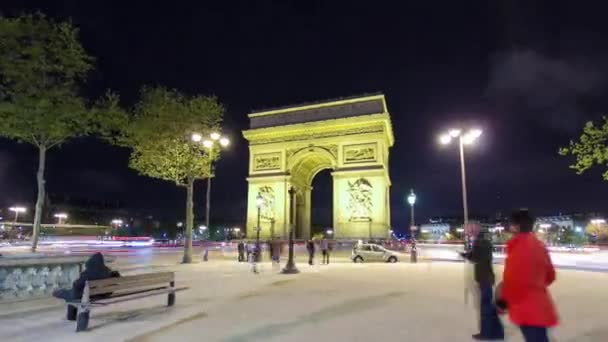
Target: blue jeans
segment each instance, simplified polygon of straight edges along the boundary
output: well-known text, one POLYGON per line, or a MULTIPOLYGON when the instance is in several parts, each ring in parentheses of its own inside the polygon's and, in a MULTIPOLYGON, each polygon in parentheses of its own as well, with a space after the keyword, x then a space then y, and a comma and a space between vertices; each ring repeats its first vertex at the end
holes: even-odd
POLYGON ((498 316, 496 308, 493 302, 493 289, 491 284, 480 284, 480 335, 489 338, 504 338, 504 330, 501 322, 498 316))
POLYGON ((547 327, 524 326, 520 326, 523 335, 526 342, 549 342, 547 331, 547 327))

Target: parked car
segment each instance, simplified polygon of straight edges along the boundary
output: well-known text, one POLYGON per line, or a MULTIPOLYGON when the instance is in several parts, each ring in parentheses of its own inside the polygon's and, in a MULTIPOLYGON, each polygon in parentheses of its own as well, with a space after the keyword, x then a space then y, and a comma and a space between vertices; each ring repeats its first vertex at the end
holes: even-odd
POLYGON ((379 245, 375 244, 361 244, 355 246, 352 251, 351 260, 356 263, 369 262, 388 262, 393 263, 398 262, 400 258, 400 254, 396 252, 391 251, 379 245))

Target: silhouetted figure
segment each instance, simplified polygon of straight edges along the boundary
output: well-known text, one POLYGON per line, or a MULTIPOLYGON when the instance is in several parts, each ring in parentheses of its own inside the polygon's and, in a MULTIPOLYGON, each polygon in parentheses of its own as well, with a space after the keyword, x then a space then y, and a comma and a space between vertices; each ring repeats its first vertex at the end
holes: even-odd
POLYGON ((315 245, 313 240, 308 240, 306 245, 309 256, 309 265, 313 265, 314 261, 315 249, 315 245))
POLYGON ((461 255, 474 263, 474 270, 475 280, 478 284, 480 293, 480 333, 473 335, 473 338, 477 340, 504 340, 504 330, 497 313, 496 307, 493 302, 493 287, 495 280, 492 259, 492 244, 488 238, 486 232, 479 232, 474 242, 470 251, 461 255))
POLYGON ((243 242, 244 241, 239 241, 238 246, 237 244, 238 256, 238 262, 242 262, 245 261, 245 246, 243 242))
MULTIPOLYGON (((80 275, 78 279, 74 281, 71 289, 58 289, 53 292, 53 296, 60 299, 64 299, 66 302, 70 301, 80 301, 85 287, 86 281, 91 280, 97 280, 115 277, 120 277, 119 271, 113 271, 105 265, 103 255, 100 253, 95 253, 85 262, 85 270, 80 275)), ((76 320, 77 308, 72 306, 68 306, 68 320, 76 320)), ((103 298, 111 294, 98 294, 100 295, 91 296, 91 299, 103 298)))
POLYGON ((322 239, 320 242, 320 248, 322 252, 322 264, 329 264, 329 255, 330 257, 329 243, 327 239, 322 239))

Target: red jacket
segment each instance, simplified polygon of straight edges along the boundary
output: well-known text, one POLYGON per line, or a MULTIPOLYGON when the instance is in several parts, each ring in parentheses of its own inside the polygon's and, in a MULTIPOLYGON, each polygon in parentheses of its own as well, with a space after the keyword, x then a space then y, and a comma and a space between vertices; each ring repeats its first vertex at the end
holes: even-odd
POLYGON ((520 326, 529 326, 550 327, 558 324, 557 313, 547 287, 555 280, 555 271, 548 253, 543 243, 536 238, 533 233, 518 233, 507 244, 507 257, 505 264, 501 297, 507 304, 507 309, 512 322, 520 326))

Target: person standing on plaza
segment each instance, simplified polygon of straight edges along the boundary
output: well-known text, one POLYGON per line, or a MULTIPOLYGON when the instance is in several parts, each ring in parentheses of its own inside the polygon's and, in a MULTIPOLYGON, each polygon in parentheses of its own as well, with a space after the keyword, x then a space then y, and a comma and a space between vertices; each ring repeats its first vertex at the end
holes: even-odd
POLYGON ((245 246, 242 240, 240 241, 239 242, 237 247, 238 251, 238 262, 242 262, 245 261, 245 246))
POLYGON ((315 251, 315 245, 313 240, 311 239, 307 241, 306 245, 309 257, 309 265, 313 266, 315 251))
POLYGON ((327 239, 324 238, 320 240, 319 247, 321 249, 322 255, 322 264, 328 264, 329 262, 328 242, 327 239))
POLYGON ((503 281, 500 285, 500 293, 496 305, 502 310, 507 310, 511 321, 519 326, 526 342, 549 342, 547 328, 558 326, 558 315, 548 288, 555 280, 556 274, 549 254, 544 244, 533 233, 534 220, 527 210, 518 210, 511 215, 511 232, 516 235, 507 243, 507 255, 504 268, 503 281))
POLYGON ((476 340, 504 340, 504 330, 497 313, 493 300, 493 286, 495 282, 495 275, 493 270, 492 255, 492 244, 485 231, 480 231, 477 236, 473 244, 471 251, 462 253, 462 256, 474 263, 474 276, 479 288, 480 300, 480 332, 472 336, 476 340))
POLYGON ((272 261, 273 263, 278 265, 280 263, 281 245, 281 241, 277 239, 273 239, 271 243, 272 255, 272 261))

